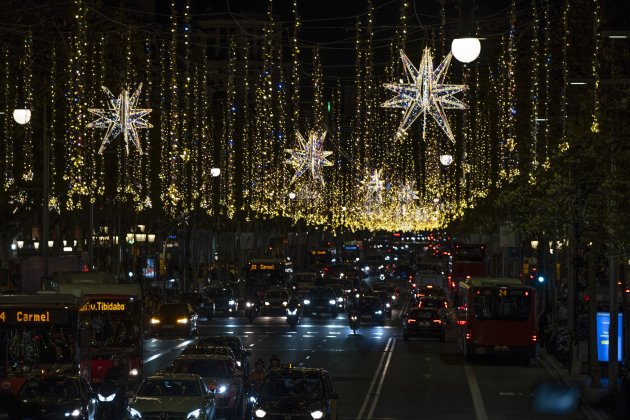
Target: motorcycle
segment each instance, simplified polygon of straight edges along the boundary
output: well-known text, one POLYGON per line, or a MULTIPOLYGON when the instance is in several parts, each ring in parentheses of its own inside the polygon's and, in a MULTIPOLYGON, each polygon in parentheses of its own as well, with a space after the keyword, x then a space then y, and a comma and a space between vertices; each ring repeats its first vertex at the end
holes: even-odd
POLYGON ((245 304, 245 308, 244 313, 249 322, 250 323, 254 323, 253 322, 257 315, 258 310, 258 306, 256 302, 253 300, 247 300, 245 304))
POLYGON ((121 381, 107 380, 98 387, 97 396, 98 396, 99 418, 103 420, 118 418, 125 418, 127 408, 126 387, 121 381))
POLYGON ((358 311, 351 311, 348 316, 349 324, 350 328, 352 329, 354 334, 356 334, 356 331, 359 329, 360 319, 358 311))
POLYGON ((287 308, 287 314, 286 319, 288 324, 290 325, 291 329, 295 329, 299 321, 299 314, 297 306, 295 307, 291 307, 287 308))

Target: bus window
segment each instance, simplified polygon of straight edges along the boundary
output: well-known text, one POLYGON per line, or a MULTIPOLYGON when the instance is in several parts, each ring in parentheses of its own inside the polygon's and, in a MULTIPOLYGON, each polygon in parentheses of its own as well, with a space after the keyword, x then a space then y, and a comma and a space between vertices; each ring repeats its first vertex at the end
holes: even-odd
POLYGON ((479 294, 475 294, 473 300, 473 305, 475 316, 478 319, 527 320, 530 314, 531 299, 529 295, 525 295, 522 291, 516 290, 511 290, 505 295, 502 294, 502 289, 490 290, 492 289, 486 289, 479 294))

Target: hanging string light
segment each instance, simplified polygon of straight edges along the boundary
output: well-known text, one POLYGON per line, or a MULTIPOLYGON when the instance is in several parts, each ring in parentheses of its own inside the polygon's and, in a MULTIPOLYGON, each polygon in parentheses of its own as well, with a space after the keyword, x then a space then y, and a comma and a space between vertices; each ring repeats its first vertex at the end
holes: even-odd
POLYGON ((530 152, 531 162, 529 176, 531 183, 535 182, 535 172, 539 166, 538 151, 538 129, 539 121, 538 104, 540 100, 539 95, 539 73, 540 69, 539 60, 539 23, 537 5, 537 0, 532 0, 531 6, 532 10, 531 45, 531 63, 530 86, 531 118, 530 116, 530 133, 531 139, 530 152))
MULTIPOLYGON (((21 64, 21 68, 23 76, 23 87, 24 109, 32 109, 32 63, 33 59, 32 54, 33 50, 32 45, 33 43, 32 32, 29 32, 25 38, 23 47, 24 51, 24 55, 21 64)), ((25 136, 22 149, 23 151, 24 167, 22 173, 22 179, 25 181, 32 181, 34 174, 34 168, 32 131, 31 124, 24 124, 25 136)))
POLYGON ((599 133, 600 129, 599 124, 599 86, 600 82, 599 77, 599 56, 600 32, 599 34, 600 26, 600 0, 593 0, 594 5, 593 22, 593 30, 594 46, 592 60, 592 75, 594 80, 593 91, 593 108, 592 117, 591 132, 595 133, 599 133))

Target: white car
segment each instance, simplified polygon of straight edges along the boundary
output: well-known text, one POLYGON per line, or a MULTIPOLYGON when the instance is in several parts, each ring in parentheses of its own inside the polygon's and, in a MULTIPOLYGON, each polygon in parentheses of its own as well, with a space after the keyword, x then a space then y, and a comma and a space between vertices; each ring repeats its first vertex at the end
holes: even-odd
POLYGON ((199 375, 189 374, 159 373, 144 379, 136 393, 131 395, 131 401, 127 410, 127 419, 157 419, 176 418, 206 420, 216 420, 215 397, 209 390, 206 384, 199 375))

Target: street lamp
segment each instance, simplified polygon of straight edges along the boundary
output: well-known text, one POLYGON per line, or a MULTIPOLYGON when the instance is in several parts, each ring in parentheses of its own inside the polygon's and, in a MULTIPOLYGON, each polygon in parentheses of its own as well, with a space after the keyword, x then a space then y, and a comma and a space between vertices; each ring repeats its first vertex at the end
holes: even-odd
MULTIPOLYGON (((218 201, 219 193, 217 188, 216 197, 215 209, 216 215, 216 237, 214 262, 216 270, 216 281, 219 282, 219 263, 218 258, 219 252, 218 248, 219 244, 219 223, 220 225, 218 201)), ((221 170, 219 167, 212 167, 210 173, 213 178, 217 178, 220 176, 221 170)))
MULTIPOLYGON (((49 229, 49 213, 48 209, 49 203, 49 147, 47 137, 47 121, 46 119, 47 113, 45 100, 42 105, 42 149, 43 155, 43 186, 42 190, 43 195, 42 204, 42 226, 41 243, 48 243, 49 229)), ((14 119, 19 125, 24 125, 30 122, 31 116, 31 109, 14 109, 13 114, 14 119)), ((48 247, 42 245, 42 277, 48 277, 48 247)))
POLYGON ((450 166, 453 160, 453 159, 452 155, 448 154, 442 154, 444 155, 440 155, 440 163, 444 166, 450 166))
POLYGON ((459 8, 460 12, 459 33, 457 38, 453 39, 451 46, 451 51, 454 57, 459 61, 463 63, 469 63, 473 61, 479 56, 481 49, 480 40, 474 36, 474 18, 475 0, 460 0, 460 4, 459 8))

